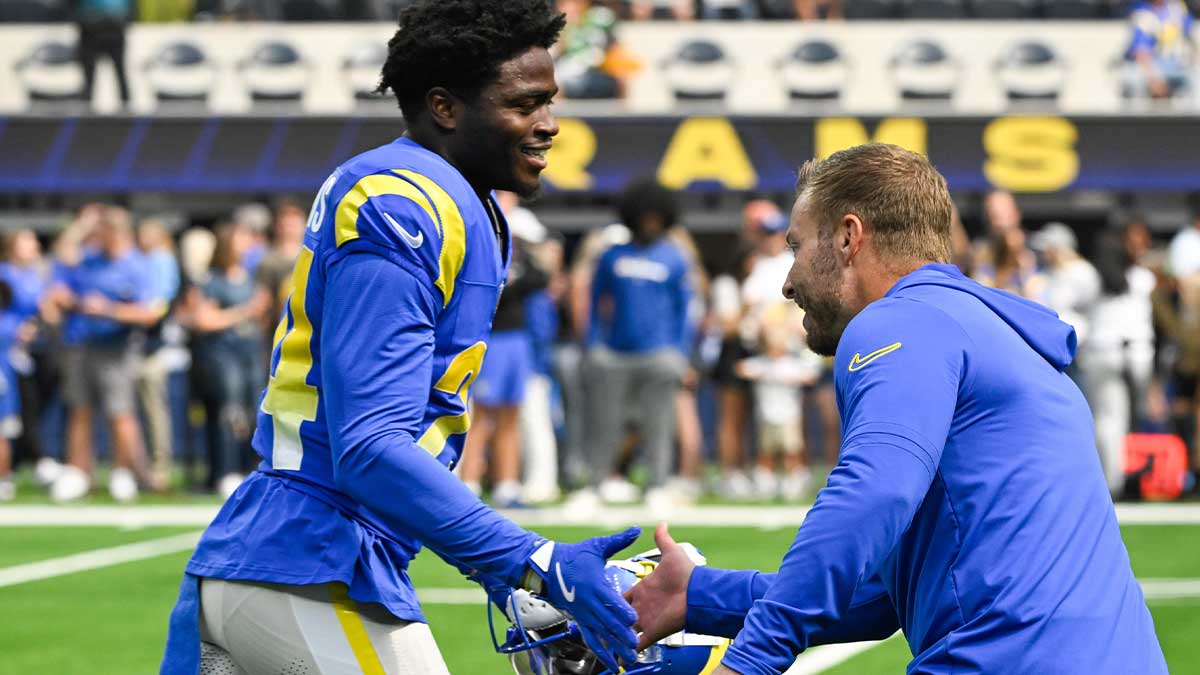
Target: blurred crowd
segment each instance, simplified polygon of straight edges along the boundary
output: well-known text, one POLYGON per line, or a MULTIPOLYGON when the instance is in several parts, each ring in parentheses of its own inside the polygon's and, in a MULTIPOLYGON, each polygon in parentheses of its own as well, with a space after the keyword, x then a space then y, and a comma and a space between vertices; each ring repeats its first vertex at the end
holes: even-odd
POLYGON ((1065 223, 1051 222, 1027 237, 1015 199, 1005 192, 991 193, 985 202, 987 236, 963 251, 964 265, 980 282, 1003 288, 1046 305, 1077 328, 1078 356, 1069 373, 1087 396, 1095 418, 1098 447, 1111 492, 1118 498, 1126 491, 1127 436, 1135 431, 1176 435, 1195 456, 1197 415, 1197 377, 1200 367, 1200 211, 1164 245, 1157 244, 1143 216, 1128 215, 1119 227, 1089 234, 1089 246, 1082 250, 1076 233, 1065 223))
POLYGON ((84 206, 44 253, 37 235, 25 229, 4 236, 4 261, 0 268, 0 348, 5 354, 0 412, 0 499, 12 499, 15 485, 8 479, 12 457, 33 464, 35 478, 57 502, 78 499, 91 491, 98 447, 111 449, 110 494, 122 503, 136 498, 141 490, 164 492, 172 488, 172 467, 183 445, 191 447, 192 434, 174 427, 198 421, 206 456, 203 488, 230 494, 254 463, 249 444, 259 396, 265 385, 272 329, 288 293, 291 271, 303 239, 307 211, 287 201, 271 208, 249 203, 216 227, 188 229, 176 239, 163 223, 150 217, 137 222, 127 209, 102 203, 84 206), (184 380, 186 415, 173 406, 172 380, 184 380), (63 448, 60 457, 50 456, 49 445, 63 448), (55 409, 66 409, 61 423, 51 414, 55 409))
MULTIPOLYGON (((801 501, 818 486, 820 469, 835 464, 841 438, 829 361, 805 349, 802 312, 780 294, 792 257, 785 238, 788 215, 772 200, 746 202, 735 246, 708 247, 708 265, 689 233, 675 194, 652 180, 639 180, 620 195, 615 221, 567 242, 509 195, 500 195, 515 242, 510 278, 496 312, 487 358, 472 387, 473 424, 458 472, 471 489, 506 508, 566 498, 573 509, 643 501, 658 511, 713 495, 732 501, 801 501)), ((272 349, 274 325, 290 292, 290 274, 305 235, 306 210, 286 200, 273 205, 247 204, 216 225, 173 233, 153 217, 139 220, 120 206, 90 204, 43 250, 30 230, 6 235, 0 267, 0 372, 0 498, 12 499, 11 458, 26 462, 55 501, 71 501, 92 491, 98 449, 109 448, 108 490, 117 501, 132 501, 140 492, 190 488, 229 494, 256 463, 249 443, 272 349), (176 466, 183 457, 191 468, 182 483, 176 466), (65 409, 61 423, 47 411, 65 409)), ((1028 233, 1013 195, 997 191, 986 196, 975 242, 955 223, 955 263, 980 282, 1044 303, 1077 328, 1079 355, 1070 372, 1094 408, 1099 454, 1115 498, 1126 490, 1126 439, 1132 431, 1174 435, 1195 451, 1200 370, 1200 214, 1168 241, 1156 242, 1143 219, 1132 215, 1118 227, 1080 236, 1067 224, 1054 222, 1028 233)))
MULTIPOLYGON (((789 19, 794 20, 843 19, 843 0, 557 0, 558 7, 567 17, 567 27, 553 49, 562 96, 572 99, 610 100, 624 98, 629 80, 648 65, 617 39, 619 21, 661 20, 684 21, 789 19)), ((300 21, 393 21, 408 0, 110 0, 46 1, 47 13, 38 20, 75 20, 79 36, 76 55, 84 75, 84 99, 91 100, 97 62, 110 59, 115 69, 121 104, 128 106, 130 95, 125 57, 127 28, 132 20, 147 22, 237 20, 300 21)), ((1194 18, 1185 0, 1142 0, 1134 3, 1113 3, 1114 16, 1126 16, 1131 34, 1119 68, 1122 97, 1127 101, 1176 101, 1193 107, 1197 104, 1194 18)), ((871 18, 901 17, 901 8, 922 4, 871 0, 881 13, 871 18)), ((10 9, 0 0, 0 21, 13 18, 10 9)), ((945 6, 974 7, 978 3, 944 0, 945 6)))

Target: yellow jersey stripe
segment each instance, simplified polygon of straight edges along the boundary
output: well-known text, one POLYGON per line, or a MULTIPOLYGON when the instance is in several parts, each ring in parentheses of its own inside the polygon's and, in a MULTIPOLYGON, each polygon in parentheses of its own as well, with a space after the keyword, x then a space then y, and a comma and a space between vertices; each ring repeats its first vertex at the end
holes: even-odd
POLYGON ((435 285, 443 292, 443 306, 447 306, 453 295, 457 277, 464 263, 466 243, 465 223, 462 214, 452 197, 433 181, 425 176, 409 170, 397 170, 396 173, 412 181, 428 195, 440 217, 443 241, 439 257, 439 275, 435 285))
POLYGON ((372 197, 383 195, 394 195, 404 197, 411 200, 424 210, 435 225, 440 221, 428 198, 413 183, 388 173, 370 175, 360 179, 343 197, 335 210, 335 232, 336 244, 339 248, 345 243, 359 238, 357 224, 360 208, 372 197))
POLYGON ((386 675, 381 662, 369 638, 362 620, 357 611, 355 602, 348 595, 347 587, 343 584, 334 583, 329 586, 337 618, 348 640, 362 673, 366 675, 386 675))
POLYGON ((319 397, 316 387, 306 382, 314 364, 312 345, 313 326, 306 312, 307 292, 314 252, 306 246, 301 249, 293 274, 295 287, 289 302, 289 313, 293 319, 291 329, 287 329, 287 314, 283 316, 275 332, 275 340, 280 350, 280 357, 260 407, 265 412, 272 416, 274 433, 272 460, 273 467, 282 470, 299 470, 302 460, 303 450, 300 438, 300 425, 306 421, 311 422, 316 419, 319 397))
POLYGON ((435 420, 418 441, 417 445, 429 452, 432 456, 437 457, 445 447, 447 439, 452 435, 465 433, 470 430, 471 422, 469 414, 465 412, 454 416, 444 416, 435 420))
MULTIPOLYGON (((468 406, 468 393, 471 385, 478 374, 487 348, 486 343, 480 341, 458 354, 447 367, 444 373, 434 385, 434 390, 460 397, 464 408, 468 406)), ((471 421, 468 411, 461 414, 438 417, 416 443, 436 458, 441 453, 450 435, 465 433, 470 429, 471 421)))
POLYGON ((730 640, 726 640, 714 646, 711 651, 708 660, 698 675, 709 675, 716 670, 720 663, 730 644, 730 640))

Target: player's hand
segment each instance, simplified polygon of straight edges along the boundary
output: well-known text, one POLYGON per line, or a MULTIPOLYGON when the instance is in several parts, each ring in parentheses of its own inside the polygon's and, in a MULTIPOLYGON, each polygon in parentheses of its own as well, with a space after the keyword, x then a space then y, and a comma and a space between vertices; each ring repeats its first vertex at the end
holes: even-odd
POLYGON ((549 561, 536 561, 537 555, 530 562, 530 566, 543 580, 542 594, 553 605, 569 613, 580 627, 584 640, 611 672, 619 672, 618 658, 629 664, 636 661, 637 636, 632 629, 637 615, 615 588, 606 583, 604 572, 606 560, 634 542, 640 534, 640 528, 633 527, 623 532, 594 538, 577 543, 554 543, 549 561))
POLYGON ((638 615, 636 628, 641 631, 638 649, 643 649, 663 638, 676 633, 684 628, 687 608, 687 591, 691 574, 696 565, 681 546, 675 542, 669 533, 667 523, 660 523, 655 532, 655 542, 661 554, 660 562, 653 572, 632 587, 625 596, 638 615))

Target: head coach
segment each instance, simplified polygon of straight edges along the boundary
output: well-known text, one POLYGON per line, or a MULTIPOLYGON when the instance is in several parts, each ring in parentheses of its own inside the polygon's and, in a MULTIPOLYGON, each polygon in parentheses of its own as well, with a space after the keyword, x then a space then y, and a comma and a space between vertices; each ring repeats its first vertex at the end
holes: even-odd
POLYGON ((1083 396, 1064 371, 1075 355, 1075 331, 1043 306, 967 280, 950 262, 951 201, 944 179, 923 156, 893 146, 868 143, 804 165, 787 237, 796 259, 782 291, 805 310, 809 345, 817 352, 833 356, 843 439, 838 463, 775 574, 691 566, 662 525, 656 534, 665 556, 657 571, 629 592, 646 644, 679 629, 736 638, 715 674, 767 675, 785 672, 800 651, 817 644, 879 639, 902 630, 914 656, 907 673, 1122 674, 1156 674, 1168 672, 1141 589, 1133 576, 1096 450, 1092 417, 1083 396))

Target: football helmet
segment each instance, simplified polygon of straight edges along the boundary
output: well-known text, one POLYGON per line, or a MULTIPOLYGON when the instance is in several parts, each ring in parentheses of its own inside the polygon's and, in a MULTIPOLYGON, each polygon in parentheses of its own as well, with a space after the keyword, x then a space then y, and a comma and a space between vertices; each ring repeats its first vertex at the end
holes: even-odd
MULTIPOLYGON (((544 599, 526 590, 490 588, 489 623, 496 651, 508 655, 516 675, 603 675, 611 673, 584 642, 579 628, 569 614, 551 605, 544 599), (498 642, 493 609, 502 609, 509 624, 504 643, 498 642)), ((715 669, 730 643, 729 639, 680 631, 639 652, 637 664, 626 664, 621 672, 627 675, 705 675, 715 669)), ((606 581, 622 594, 651 573, 658 565, 660 553, 655 549, 628 559, 608 561, 604 572, 606 581)), ((707 561, 693 545, 684 542, 683 546, 695 563, 702 566, 707 561)))

